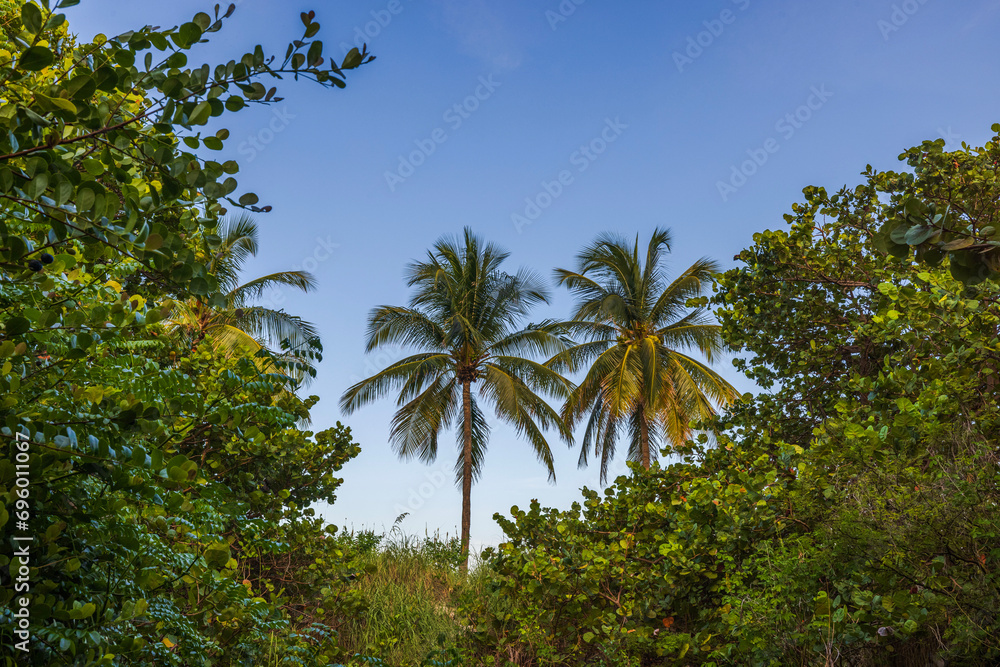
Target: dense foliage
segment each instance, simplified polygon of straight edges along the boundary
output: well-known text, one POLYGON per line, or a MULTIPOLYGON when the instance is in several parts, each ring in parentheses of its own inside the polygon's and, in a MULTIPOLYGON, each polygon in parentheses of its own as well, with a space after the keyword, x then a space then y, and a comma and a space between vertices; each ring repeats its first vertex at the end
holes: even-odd
POLYGON ((810 187, 786 217, 788 228, 757 233, 739 268, 717 276, 713 298, 699 296, 712 265, 700 262, 670 286, 656 272, 657 234, 644 264, 619 241, 593 246, 577 272, 562 275, 581 299, 574 325, 521 323, 547 294, 530 273, 503 273, 505 253, 472 235, 442 242, 409 272, 415 296, 409 307, 373 311, 368 342, 417 344, 425 349, 349 390, 343 404, 354 408, 395 388, 402 398, 392 437, 401 455, 433 459, 440 429, 461 423, 457 473, 465 499, 461 540, 378 543, 372 535, 342 536, 315 516, 310 505, 335 501, 340 469, 360 450, 346 427, 303 431, 317 398, 298 394, 321 350, 310 325, 287 313, 259 310, 254 301, 267 284, 311 288, 311 276, 290 272, 243 283, 238 266, 256 247, 250 225, 221 223, 228 208, 267 213, 254 193, 237 194, 239 164, 203 158, 223 147, 229 132, 204 130, 212 118, 281 99, 262 82, 286 75, 342 89, 346 72, 371 59, 355 48, 338 64, 325 61, 314 13, 302 13, 304 33, 278 62, 258 48, 218 67, 187 65, 192 48, 223 28, 235 5, 169 29, 149 27, 82 45, 69 33, 59 3, 0 0, 0 506, 0 657, 5 665, 241 665, 402 664, 571 665, 996 664, 1000 659, 1000 427, 999 136, 983 148, 946 152, 942 142, 927 142, 902 154, 912 171, 880 173, 869 167, 860 186, 833 193, 810 187), (619 430, 601 421, 612 380, 598 368, 585 396, 559 413, 536 392, 571 398, 574 387, 534 354, 579 361, 592 349, 619 362, 634 389, 617 403, 622 419, 678 390, 675 374, 655 372, 670 314, 706 333, 673 338, 714 354, 720 341, 737 351, 736 366, 764 390, 734 401, 720 417, 699 408, 698 440, 678 443, 688 424, 656 427, 675 442, 662 466, 644 451, 642 428, 632 428, 633 471, 563 512, 532 505, 499 519, 508 539, 468 575, 469 493, 484 453, 489 427, 471 389, 523 434, 551 473, 553 457, 541 430, 550 425, 568 440, 572 424, 591 407, 603 442, 586 450, 607 457, 619 430), (721 329, 703 321, 713 305, 721 329))
POLYGON ((4 664, 248 664, 272 651, 283 664, 322 664, 341 653, 334 636, 337 617, 359 605, 347 557, 308 508, 315 500, 334 501, 341 466, 359 451, 344 426, 313 434, 298 428, 317 398, 300 399, 283 364, 315 360, 318 348, 310 346, 296 359, 262 346, 255 355, 227 354, 208 337, 192 340, 166 325, 170 304, 198 299, 211 308, 227 308, 224 278, 205 261, 203 250, 219 251, 224 241, 215 231, 226 206, 268 212, 250 192, 235 198, 237 163, 207 160, 194 150, 220 150, 229 132, 202 130, 211 118, 279 99, 262 82, 285 74, 343 88, 343 73, 368 59, 354 49, 341 65, 324 62, 314 13, 302 14, 304 36, 290 45, 283 62, 268 58, 260 47, 219 67, 186 65, 191 48, 222 28, 235 5, 169 29, 148 27, 83 45, 70 34, 60 10, 77 2, 4 3, 0 67, 0 430, 0 615, 4 664))
POLYGON ((476 630, 468 650, 503 662, 518 654, 520 664, 561 665, 597 664, 756 665, 807 664, 920 664, 946 659, 968 665, 994 664, 1000 657, 1000 513, 998 373, 1000 369, 1000 289, 993 279, 969 281, 962 254, 936 257, 884 241, 901 225, 900 210, 929 213, 945 206, 981 221, 997 219, 996 139, 983 149, 945 153, 939 141, 904 153, 917 168, 913 174, 867 171, 864 185, 832 194, 812 187, 786 217, 789 229, 761 232, 740 256, 745 266, 720 275, 714 300, 726 342, 741 353, 734 363, 766 391, 744 398, 707 427, 717 434, 714 447, 704 437, 682 449, 682 461, 644 473, 637 468, 602 494, 587 490, 584 503, 565 511, 514 508, 512 519, 498 518, 510 539, 488 557, 507 608, 469 604, 476 630))

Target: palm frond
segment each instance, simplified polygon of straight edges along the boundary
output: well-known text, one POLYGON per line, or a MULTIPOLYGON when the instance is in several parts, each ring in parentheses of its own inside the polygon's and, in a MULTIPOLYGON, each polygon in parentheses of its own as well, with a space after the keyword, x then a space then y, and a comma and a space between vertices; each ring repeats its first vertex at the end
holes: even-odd
POLYGON ((408 357, 393 364, 372 376, 357 383, 347 389, 341 397, 340 406, 345 414, 350 414, 361 407, 385 396, 394 389, 402 389, 399 402, 403 401, 425 391, 428 382, 437 383, 446 371, 450 370, 450 358, 439 353, 420 353, 408 357))
POLYGON ((236 216, 227 216, 220 221, 216 232, 222 241, 220 247, 215 250, 208 263, 210 271, 219 280, 220 286, 224 292, 230 292, 237 284, 238 275, 243 265, 259 251, 259 230, 256 222, 247 212, 236 216))
POLYGON ((660 295, 649 316, 650 321, 657 327, 663 326, 669 321, 677 319, 687 309, 686 304, 688 300, 703 295, 710 282, 713 274, 719 272, 719 266, 717 262, 702 257, 694 263, 671 283, 660 295))
POLYGON ((452 378, 439 377, 420 394, 397 410, 390 424, 390 441, 395 452, 402 460, 417 458, 426 463, 433 462, 437 456, 439 434, 441 430, 449 427, 454 420, 457 406, 460 401, 457 382, 452 378))
POLYGON ((235 320, 238 325, 246 328, 248 332, 260 337, 265 341, 271 344, 279 343, 284 340, 290 340, 293 346, 312 339, 319 338, 319 331, 315 325, 285 311, 261 306, 252 306, 243 309, 243 313, 237 313, 235 320))
POLYGON ((229 297, 238 308, 253 299, 260 298, 267 290, 282 286, 289 286, 304 292, 314 291, 318 284, 315 278, 311 273, 304 271, 286 271, 269 274, 252 280, 237 287, 230 292, 229 297))
POLYGON ((565 335, 565 329, 562 324, 552 320, 548 320, 538 324, 532 324, 519 331, 512 333, 493 343, 489 347, 490 354, 501 355, 509 355, 514 354, 523 355, 552 357, 565 351, 571 342, 565 335))
POLYGON ((447 333, 439 322, 434 321, 426 314, 412 307, 379 306, 370 312, 366 338, 366 352, 370 352, 382 346, 394 344, 442 350, 446 349, 447 333))

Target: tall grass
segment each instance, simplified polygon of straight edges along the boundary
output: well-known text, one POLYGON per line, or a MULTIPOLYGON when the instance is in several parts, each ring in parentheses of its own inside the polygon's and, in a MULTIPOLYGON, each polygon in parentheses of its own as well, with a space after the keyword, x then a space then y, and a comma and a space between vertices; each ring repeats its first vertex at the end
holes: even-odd
POLYGON ((440 645, 452 645, 461 629, 457 616, 457 597, 466 579, 457 568, 462 558, 459 538, 434 534, 420 538, 403 534, 396 525, 387 535, 381 536, 371 531, 351 532, 338 537, 346 551, 355 554, 363 574, 355 584, 366 600, 367 610, 363 616, 346 619, 340 627, 339 644, 362 665, 361 656, 376 658, 389 667, 419 667, 440 645))
MULTIPOLYGON (((502 617, 511 608, 511 601, 498 594, 490 585, 492 571, 480 564, 474 554, 467 574, 458 569, 462 560, 460 538, 434 533, 419 537, 404 534, 399 528, 400 517, 387 534, 366 530, 342 533, 333 538, 358 575, 352 587, 362 597, 364 612, 360 614, 328 617, 329 630, 336 633, 345 666, 354 667, 454 667, 484 664, 513 667, 529 664, 516 641, 501 641, 499 646, 475 650, 475 659, 458 658, 457 648, 466 643, 469 627, 461 608, 472 606, 487 618, 502 617)), ((282 667, 301 663, 272 637, 271 645, 262 648, 262 660, 255 663, 257 667, 282 667)))

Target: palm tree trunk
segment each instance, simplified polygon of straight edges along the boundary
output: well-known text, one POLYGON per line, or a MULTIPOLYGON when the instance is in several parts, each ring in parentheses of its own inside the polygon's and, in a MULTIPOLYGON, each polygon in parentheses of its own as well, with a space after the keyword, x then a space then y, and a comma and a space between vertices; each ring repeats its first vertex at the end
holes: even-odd
POLYGON ((649 435, 649 427, 645 416, 644 407, 640 405, 639 409, 640 431, 640 448, 641 464, 643 468, 648 470, 650 466, 649 435))
POLYGON ((472 420, 471 397, 471 383, 468 379, 462 382, 463 388, 463 441, 462 514, 461 537, 462 562, 459 568, 463 571, 467 571, 468 565, 471 519, 472 454, 472 420))

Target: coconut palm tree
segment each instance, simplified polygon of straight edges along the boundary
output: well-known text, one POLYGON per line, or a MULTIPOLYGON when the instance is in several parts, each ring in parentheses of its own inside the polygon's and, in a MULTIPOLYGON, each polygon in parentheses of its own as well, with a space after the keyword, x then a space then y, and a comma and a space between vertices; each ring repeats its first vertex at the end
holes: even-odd
POLYGON ((554 426, 565 441, 571 442, 571 434, 557 413, 536 391, 566 398, 572 385, 559 374, 528 356, 551 355, 566 349, 553 322, 523 327, 522 322, 534 305, 548 302, 548 294, 536 276, 523 270, 513 275, 500 270, 509 253, 479 239, 467 227, 462 238, 440 239, 424 260, 408 265, 407 284, 415 290, 407 307, 379 306, 369 316, 366 350, 370 352, 384 345, 402 345, 420 350, 345 391, 340 404, 346 414, 391 392, 397 392, 398 409, 391 422, 390 441, 399 458, 432 462, 437 458, 439 432, 457 425, 459 454, 455 468, 456 482, 462 489, 461 544, 465 569, 468 562, 471 484, 480 477, 490 431, 483 405, 490 404, 499 420, 515 426, 554 481, 553 454, 542 430, 554 426))
POLYGON ((625 434, 629 437, 628 459, 648 468, 661 443, 681 443, 691 436, 691 420, 713 416, 717 405, 726 405, 738 395, 735 389, 711 368, 683 352, 695 350, 710 364, 723 348, 719 329, 703 306, 688 307, 687 300, 701 296, 717 264, 702 258, 668 284, 664 266, 671 239, 668 229, 656 229, 648 244, 643 264, 638 238, 632 243, 618 235, 604 234, 578 255, 576 270, 556 269, 557 280, 576 297, 575 314, 563 326, 579 343, 550 359, 547 365, 557 371, 586 369, 586 375, 566 401, 561 414, 570 429, 588 418, 579 460, 580 467, 586 466, 590 455, 600 459, 602 482, 607 479, 608 463, 614 456, 618 436, 625 434))
POLYGON ((259 231, 256 223, 248 214, 221 220, 216 233, 222 243, 212 248, 205 242, 198 256, 219 282, 219 289, 224 297, 224 307, 214 307, 202 299, 175 300, 168 322, 190 336, 192 345, 196 345, 208 337, 217 348, 229 352, 257 356, 262 370, 272 370, 300 381, 316 373, 310 361, 319 359, 318 333, 314 325, 295 315, 253 303, 273 287, 288 286, 307 293, 316 287, 315 279, 309 272, 299 271, 276 272, 241 283, 241 274, 244 263, 259 252, 259 231))

